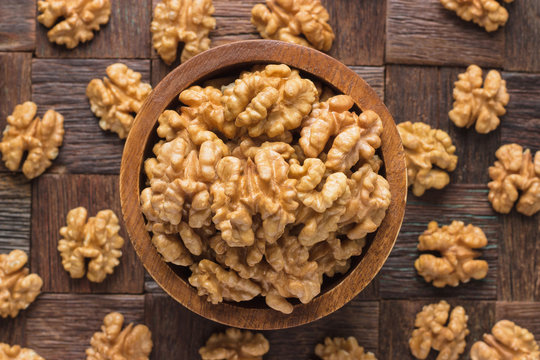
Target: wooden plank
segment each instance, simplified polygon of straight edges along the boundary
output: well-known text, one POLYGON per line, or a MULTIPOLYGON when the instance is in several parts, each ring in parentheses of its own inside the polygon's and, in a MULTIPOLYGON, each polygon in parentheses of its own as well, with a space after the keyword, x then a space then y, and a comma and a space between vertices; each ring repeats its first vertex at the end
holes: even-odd
POLYGON ((380 98, 384 101, 384 91, 385 67, 379 67, 357 66, 350 66, 350 68, 363 78, 375 91, 380 98))
POLYGON ((512 321, 518 325, 527 329, 535 336, 536 341, 540 341, 540 317, 537 315, 540 314, 540 302, 537 301, 533 302, 516 302, 518 301, 510 302, 500 301, 496 303, 496 316, 495 321, 504 320, 504 319, 512 321))
POLYGON ((35 31, 36 23, 36 6, 34 1, 30 0, 2 0, 0 3, 0 51, 30 51, 34 50, 36 37, 35 31))
POLYGON ((102 130, 98 125, 99 119, 91 112, 90 107, 86 94, 86 86, 94 78, 103 78, 106 74, 106 66, 116 62, 122 62, 132 69, 141 73, 143 81, 150 82, 150 60, 142 60, 51 59, 34 59, 32 63, 32 100, 38 104, 38 114, 42 115, 47 109, 52 108, 64 115, 64 124, 65 132, 63 145, 60 149, 59 155, 48 172, 61 173, 83 173, 118 174, 124 141, 118 138, 116 133, 102 130))
POLYGON ((497 67, 502 65, 504 61, 504 30, 500 30, 494 33, 488 33, 482 28, 473 23, 462 20, 453 12, 445 9, 438 0, 388 0, 386 32, 386 63, 445 65, 469 65, 473 63, 483 66, 497 67))
POLYGON ((24 251, 28 254, 30 250, 30 234, 31 212, 31 186, 28 180, 22 175, 0 174, 0 253, 8 253, 16 248, 24 251))
MULTIPOLYGON (((6 343, 12 345, 25 345, 26 341, 25 327, 26 325, 26 311, 30 310, 21 311, 17 317, 13 319, 12 318, 0 319, 0 342, 6 343)), ((28 309, 31 309, 33 305, 28 309)))
POLYGON ((64 46, 49 42, 47 35, 48 29, 40 23, 37 24, 36 56, 43 58, 148 58, 150 54, 150 25, 151 17, 150 12, 151 0, 140 0, 136 4, 128 0, 111 1, 111 15, 108 23, 101 26, 99 31, 94 32, 94 38, 88 42, 79 44, 75 49, 68 49, 64 46))
POLYGON ((410 298, 434 297, 476 299, 497 299, 498 249, 502 240, 501 231, 501 226, 487 199, 487 191, 483 185, 460 185, 451 185, 442 191, 428 193, 421 198, 415 198, 411 193, 407 203, 406 214, 402 228, 394 249, 390 255, 381 272, 380 285, 380 294, 382 298, 397 298, 401 299, 410 298), (427 224, 433 220, 439 222, 439 226, 450 224, 452 220, 459 220, 480 227, 485 233, 488 240, 488 245, 482 249, 480 259, 488 261, 489 269, 487 277, 482 280, 472 280, 466 284, 461 284, 457 287, 436 288, 425 282, 423 278, 418 275, 414 266, 414 262, 422 252, 417 251, 418 238, 427 228, 427 224))
POLYGON ((43 175, 33 183, 32 224, 32 241, 33 245, 31 249, 32 269, 43 277, 43 292, 103 293, 143 293, 144 272, 139 260, 132 247, 124 227, 118 194, 118 176, 84 175, 43 175), (113 274, 108 276, 103 283, 92 283, 85 278, 79 279, 71 279, 61 264, 61 258, 56 246, 60 238, 59 229, 66 224, 66 216, 68 211, 79 206, 84 206, 88 211, 88 216, 95 216, 98 211, 105 209, 112 209, 119 218, 121 227, 120 235, 124 238, 125 242, 120 263, 115 269, 113 274))
POLYGON ((540 58, 538 55, 540 52, 540 22, 540 2, 532 0, 526 1, 515 2, 506 6, 509 12, 509 19, 505 27, 505 46, 504 69, 517 71, 540 72, 540 58))
MULTIPOLYGON (((122 313, 125 317, 124 324, 135 323, 144 323, 145 318, 144 311, 144 296, 114 295, 87 295, 65 294, 45 294, 40 296, 32 308, 28 311, 25 331, 26 335, 26 345, 33 349, 46 359, 78 360, 85 357, 85 351, 90 345, 90 339, 94 333, 100 331, 103 319, 107 314, 114 311, 122 313)), ((160 338, 152 338, 156 341, 160 338)))

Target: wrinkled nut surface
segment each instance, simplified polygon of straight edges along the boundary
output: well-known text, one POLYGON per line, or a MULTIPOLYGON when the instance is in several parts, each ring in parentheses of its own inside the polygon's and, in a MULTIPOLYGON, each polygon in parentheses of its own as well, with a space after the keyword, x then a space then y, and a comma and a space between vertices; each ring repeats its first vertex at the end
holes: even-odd
POLYGON ((349 110, 355 105, 350 97, 338 94, 320 103, 316 86, 285 65, 256 66, 222 89, 194 86, 182 92, 179 97, 182 104, 179 111, 165 110, 159 118, 158 134, 162 139, 152 148, 156 157, 147 159, 144 164, 148 185, 141 193, 141 207, 147 221, 147 229, 152 232, 152 242, 165 261, 191 268, 192 274, 188 281, 213 304, 223 301, 246 301, 260 295, 271 308, 286 313, 293 312, 293 307, 286 298, 297 298, 303 303, 307 303, 320 293, 323 277, 346 272, 350 265, 350 258, 361 254, 367 234, 375 231, 383 220, 390 201, 389 183, 378 172, 383 162, 374 154, 381 144, 382 120, 372 110, 357 114, 349 110))
POLYGON ((51 164, 58 154, 58 148, 62 145, 64 132, 63 122, 64 120, 63 116, 54 110, 48 110, 41 120, 35 116, 37 111, 37 107, 35 103, 28 101, 24 103, 16 106, 12 114, 7 119, 7 125, 3 132, 2 142, 0 142, 0 150, 2 153, 2 159, 5 163, 6 167, 12 171, 16 171, 19 167, 25 152, 28 152, 26 159, 23 164, 22 169, 24 175, 29 179, 35 178, 43 173, 51 164))
POLYGON ((436 360, 457 360, 460 354, 464 352, 466 345, 466 337, 469 333, 467 326, 468 317, 465 312, 464 308, 460 306, 456 306, 449 315, 450 306, 446 301, 442 300, 441 302, 424 306, 421 312, 417 314, 415 322, 415 328, 409 341, 409 346, 414 357, 418 359, 426 359, 431 349, 439 351, 436 360), (448 322, 448 326, 444 325, 448 322))
POLYGON ((101 25, 106 24, 109 20, 111 9, 110 0, 40 0, 38 3, 38 10, 41 14, 38 17, 38 21, 48 28, 52 28, 47 33, 49 41, 54 42, 60 45, 64 45, 69 49, 75 48, 80 42, 85 42, 91 40, 94 36, 93 31, 98 31, 101 25), (58 19, 62 19, 61 21, 57 23, 58 19))
POLYGON ((215 10, 213 5, 212 0, 164 0, 155 7, 151 27, 153 46, 166 64, 172 64, 177 56, 178 43, 181 42, 185 44, 181 55, 181 62, 186 61, 192 57, 210 48, 209 32, 215 28, 216 24, 216 20, 212 16, 215 10))
POLYGON ((315 348, 315 354, 320 358, 324 360, 376 360, 376 358, 372 352, 365 352, 363 347, 359 346, 358 342, 354 337, 342 338, 332 338, 326 337, 323 344, 317 344, 315 348))
MULTIPOLYGON (((495 0, 440 0, 442 5, 447 9, 456 12, 460 18, 466 21, 472 21, 479 26, 484 27, 487 32, 491 32, 497 30, 499 26, 504 26, 508 19, 508 11, 495 0)), ((513 0, 503 0, 507 3, 513 2, 513 0)))
POLYGON ((146 325, 139 324, 134 326, 133 322, 122 330, 124 319, 124 315, 114 312, 105 316, 100 332, 95 332, 90 341, 91 347, 86 350, 87 360, 148 360, 153 346, 151 332, 146 325))
POLYGON ((266 0, 266 6, 262 4, 258 4, 253 7, 251 21, 257 28, 262 37, 268 39, 278 40, 315 48, 322 51, 329 51, 335 36, 332 29, 328 23, 329 17, 328 13, 319 0, 266 0))
POLYGON ((249 331, 244 331, 232 328, 228 328, 224 333, 217 333, 212 335, 207 341, 204 347, 199 350, 202 360, 262 360, 264 355, 269 351, 269 343, 263 335, 259 333, 255 334, 249 331))
POLYGON ((4 343, 0 343, 0 359, 5 360, 46 360, 40 356, 34 351, 30 349, 26 348, 22 348, 18 345, 10 346, 4 343))
POLYGON ((482 72, 481 68, 475 65, 470 65, 465 73, 458 75, 459 80, 454 83, 453 95, 454 99, 453 109, 449 112, 449 116, 456 126, 461 127, 469 127, 475 124, 475 128, 478 133, 486 134, 497 128, 500 122, 499 117, 507 112, 504 107, 508 104, 509 99, 509 95, 506 88, 506 81, 502 79, 500 73, 495 70, 490 70, 483 82, 482 77, 482 72))
POLYGON ((422 196, 426 190, 431 188, 440 189, 444 188, 449 182, 449 175, 443 170, 450 171, 455 170, 458 158, 454 154, 456 150, 449 135, 444 131, 437 129, 433 129, 427 124, 420 122, 413 123, 409 122, 399 123, 397 127, 404 146, 406 160, 408 185, 413 187, 413 192, 415 196, 422 196), (433 169, 434 165, 441 169, 433 169))
POLYGON ((36 274, 29 274, 29 269, 24 267, 28 259, 26 253, 20 250, 14 250, 7 254, 0 254, 0 316, 3 318, 10 317, 14 318, 18 315, 19 311, 27 308, 35 299, 39 295, 43 282, 40 276, 36 274))
POLYGON ((141 82, 141 74, 130 69, 125 64, 117 63, 107 67, 106 71, 108 78, 91 80, 86 89, 86 94, 89 100, 92 112, 100 119, 99 124, 102 129, 116 132, 121 139, 126 138, 132 126, 134 119, 134 115, 138 112, 144 101, 152 89, 150 84, 141 82))
POLYGON ((82 278, 86 273, 85 264, 88 258, 88 265, 87 278, 93 282, 102 282, 108 274, 112 274, 122 254, 121 249, 124 243, 124 239, 118 235, 120 228, 117 217, 112 210, 102 210, 94 217, 87 218, 87 210, 81 206, 69 211, 67 215, 67 225, 60 229, 61 239, 58 244, 58 250, 62 258, 62 265, 72 278, 82 278))
POLYGON ((537 151, 533 160, 532 155, 529 149, 524 150, 519 144, 507 144, 500 147, 495 154, 498 160, 489 169, 489 175, 492 181, 488 183, 489 191, 488 198, 492 205, 495 211, 506 214, 510 211, 517 200, 517 211, 530 217, 540 210, 540 151, 537 151))
POLYGON ((473 250, 487 245, 487 239, 483 231, 479 228, 470 224, 466 226, 460 221, 453 221, 450 225, 442 226, 440 229, 437 222, 433 221, 428 224, 428 228, 419 238, 418 250, 423 251, 436 251, 440 253, 442 257, 438 257, 430 254, 422 254, 415 262, 415 267, 419 274, 428 282, 432 282, 434 287, 457 286, 460 282, 464 283, 469 282, 471 278, 477 279, 483 279, 487 275, 488 265, 486 261, 482 260, 475 260, 480 254, 473 250))
POLYGON ((483 334, 483 341, 478 341, 472 345, 470 355, 472 360, 540 360, 540 349, 539 345, 535 340, 533 334, 526 329, 518 326, 514 323, 508 320, 501 320, 495 324, 492 330, 492 334, 483 334))

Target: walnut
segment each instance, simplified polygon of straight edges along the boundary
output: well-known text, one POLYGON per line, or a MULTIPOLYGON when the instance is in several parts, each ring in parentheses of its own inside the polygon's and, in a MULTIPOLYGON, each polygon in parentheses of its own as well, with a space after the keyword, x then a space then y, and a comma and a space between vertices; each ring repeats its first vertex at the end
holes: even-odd
POLYGON ((30 349, 26 348, 22 348, 17 345, 11 347, 7 344, 3 343, 0 343, 0 359, 5 360, 45 360, 34 351, 30 349))
POLYGON ((430 254, 422 254, 415 262, 415 267, 419 274, 428 282, 433 282, 434 287, 457 286, 461 282, 465 283, 470 281, 471 278, 478 279, 483 279, 487 275, 488 265, 486 261, 482 260, 474 260, 481 254, 472 250, 486 246, 487 240, 483 231, 479 228, 470 224, 466 226, 460 221, 453 221, 450 225, 439 228, 437 222, 433 221, 428 224, 428 228, 419 238, 418 250, 423 251, 436 251, 440 253, 442 257, 437 257, 430 254))
POLYGON ((121 139, 125 138, 128 134, 132 126, 134 119, 134 114, 138 112, 144 101, 152 89, 149 83, 141 83, 141 74, 130 69, 125 65, 118 62, 107 67, 106 71, 108 78, 91 80, 86 89, 86 94, 89 99, 92 111, 96 116, 100 118, 99 124, 102 129, 116 132, 121 139))
POLYGON ((444 131, 437 129, 433 129, 427 124, 419 122, 415 123, 405 122, 397 125, 402 140, 405 152, 407 169, 408 185, 413 187, 413 192, 415 196, 422 196, 426 190, 431 188, 442 189, 449 183, 449 175, 443 170, 452 171, 456 168, 458 158, 454 154, 455 148, 449 135, 444 131), (441 169, 433 169, 433 165, 438 167, 441 169))
POLYGON ((315 348, 315 354, 320 358, 324 360, 377 360, 373 353, 369 352, 365 352, 363 347, 359 346, 358 342, 354 337, 342 338, 333 338, 326 337, 323 344, 317 344, 315 348))
POLYGON ((472 65, 468 67, 466 72, 459 75, 459 80, 455 82, 455 86, 453 92, 454 100, 453 109, 449 112, 449 116, 456 126, 461 127, 470 127, 476 122, 475 128, 478 133, 486 134, 498 127, 500 121, 498 116, 504 115, 506 111, 504 107, 509 102, 509 97, 506 87, 506 82, 501 77, 500 73, 495 70, 491 70, 487 75, 482 88, 482 71, 477 65, 472 65))
POLYGON ((500 147, 495 154, 498 160, 489 169, 489 174, 492 181, 488 183, 489 191, 488 198, 496 212, 509 213, 517 199, 518 201, 516 208, 518 212, 530 217, 540 210, 540 151, 536 152, 533 163, 531 151, 528 149, 524 151, 519 144, 507 144, 500 147), (518 190, 522 192, 520 197, 518 190))
POLYGON ((492 330, 492 334, 484 334, 483 341, 478 341, 472 346, 470 354, 472 360, 516 360, 520 359, 527 360, 527 359, 534 360, 540 359, 540 349, 539 345, 535 340, 533 334, 526 329, 518 326, 514 323, 508 320, 501 320, 495 324, 492 330))
POLYGON ((80 278, 84 277, 86 259, 89 259, 87 277, 91 282, 102 282, 108 274, 112 274, 115 266, 117 266, 122 253, 121 249, 124 243, 124 239, 118 235, 120 228, 117 217, 112 210, 102 210, 94 217, 87 218, 87 210, 81 206, 69 211, 67 215, 67 226, 60 228, 60 234, 63 238, 58 242, 58 250, 62 258, 62 265, 72 278, 80 278))
POLYGON ((18 315, 19 311, 27 308, 35 299, 39 295, 43 282, 40 276, 36 274, 29 274, 29 269, 24 267, 28 259, 27 254, 20 250, 14 250, 7 254, 0 254, 0 316, 3 318, 10 317, 14 318, 18 315))
POLYGON ((134 326, 133 322, 122 330, 124 319, 123 315, 116 312, 112 312, 105 316, 103 324, 101 327, 101 332, 95 332, 90 341, 91 347, 86 350, 87 360, 106 360, 110 359, 127 360, 148 360, 153 346, 151 337, 151 333, 147 326, 139 324, 134 326))
POLYGON ((7 125, 3 133, 3 138, 0 144, 0 150, 2 153, 2 158, 7 168, 13 171, 18 169, 25 151, 29 152, 23 164, 22 169, 24 175, 29 179, 35 178, 43 173, 51 164, 58 154, 58 148, 62 145, 64 132, 63 124, 64 116, 53 110, 48 110, 41 120, 35 116, 37 111, 37 107, 35 103, 28 101, 24 103, 16 106, 12 114, 7 119, 7 125))
POLYGON ((210 44, 209 33, 216 27, 216 20, 212 16, 215 10, 211 0, 164 0, 155 7, 151 27, 153 45, 163 61, 169 65, 173 63, 177 56, 178 43, 181 42, 185 43, 181 56, 181 63, 200 53, 209 49, 210 44))
POLYGON ((202 360, 262 360, 264 355, 269 351, 269 344, 265 337, 260 333, 254 334, 249 331, 244 331, 232 328, 228 328, 224 333, 217 333, 212 335, 207 341, 204 347, 199 350, 202 360))
POLYGON ((463 307, 457 306, 451 311, 447 327, 446 325, 449 315, 450 306, 446 301, 442 300, 437 304, 432 304, 424 306, 421 312, 417 314, 415 322, 415 328, 409 341, 409 346, 414 357, 418 359, 426 359, 432 347, 439 352, 436 360, 457 360, 460 354, 464 352, 466 345, 466 337, 469 333, 467 326, 468 317, 463 307))
POLYGON ((266 0, 266 6, 262 4, 258 4, 253 7, 251 22, 256 26, 258 31, 263 38, 270 39, 279 40, 315 48, 324 51, 329 51, 335 36, 330 26, 327 22, 329 19, 329 14, 319 0, 299 0, 295 1, 287 0, 266 0))
POLYGON ((93 31, 98 31, 100 27, 108 22, 111 10, 110 0, 40 0, 38 3, 38 11, 42 13, 38 16, 37 20, 48 28, 54 26, 47 34, 49 41, 54 42, 60 45, 64 45, 69 49, 75 48, 80 42, 85 42, 91 40, 94 36, 93 31), (60 18, 60 22, 54 25, 60 18))
MULTIPOLYGON (((487 32, 491 32, 497 30, 499 26, 505 25, 508 19, 508 11, 495 0, 440 0, 442 5, 449 10, 455 11, 459 17, 466 21, 472 21, 479 26, 484 27, 487 32)), ((508 4, 514 0, 503 0, 508 4)))

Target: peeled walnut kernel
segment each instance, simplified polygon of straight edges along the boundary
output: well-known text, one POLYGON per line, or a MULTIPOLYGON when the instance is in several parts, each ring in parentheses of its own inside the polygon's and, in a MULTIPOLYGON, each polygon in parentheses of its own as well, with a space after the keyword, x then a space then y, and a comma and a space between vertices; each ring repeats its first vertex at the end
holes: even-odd
POLYGON ((260 333, 254 334, 249 331, 244 331, 232 328, 228 328, 224 333, 217 333, 212 335, 207 341, 204 347, 199 350, 202 360, 262 360, 264 355, 269 351, 269 344, 265 337, 260 333))
POLYGON ((24 103, 16 106, 12 114, 7 119, 7 125, 3 133, 2 143, 0 141, 0 150, 2 153, 2 159, 5 163, 6 167, 12 171, 16 171, 18 169, 23 157, 24 152, 28 152, 26 159, 23 164, 22 169, 24 175, 29 179, 35 178, 43 173, 51 164, 58 154, 58 148, 62 145, 64 132, 63 122, 64 120, 63 116, 54 110, 48 110, 41 120, 35 116, 37 111, 37 107, 35 103, 28 101, 24 103))
POLYGON ((456 306, 449 315, 450 305, 443 300, 437 304, 432 304, 424 306, 421 312, 417 314, 415 322, 415 328, 409 341, 411 352, 416 359, 426 359, 430 353, 431 347, 439 352, 436 360, 457 360, 460 354, 464 352, 466 345, 466 337, 469 333, 467 326, 468 317, 465 312, 464 308, 460 306, 456 306), (447 321, 449 317, 448 325, 446 326, 447 321))
POLYGON ((453 109, 449 112, 449 116, 456 126, 461 127, 471 127, 476 121, 475 128, 478 133, 486 134, 497 128, 500 122, 499 117, 507 112, 504 107, 508 104, 509 99, 509 95, 506 89, 506 82, 501 77, 500 73, 495 70, 491 70, 487 75, 482 88, 482 71, 477 65, 472 65, 468 67, 466 72, 459 75, 459 80, 455 82, 455 86, 453 92, 454 100, 453 109))
POLYGON ((533 163, 532 155, 529 149, 525 150, 518 144, 507 144, 500 147, 495 154, 498 160, 489 169, 489 174, 492 181, 488 183, 489 191, 488 198, 492 205, 495 211, 506 214, 510 212, 516 200, 518 200, 516 208, 518 212, 530 217, 540 210, 540 151, 536 152, 533 163), (520 196, 518 191, 522 191, 520 196))
POLYGON ((152 335, 147 326, 139 324, 134 326, 133 322, 122 330, 124 319, 123 315, 116 312, 112 312, 105 316, 100 332, 95 332, 90 341, 91 347, 86 350, 87 360, 106 360, 110 359, 127 360, 148 360, 153 346, 151 337, 152 335))
POLYGON ((256 26, 258 31, 263 38, 283 41, 311 47, 324 51, 329 51, 335 36, 330 26, 327 22, 329 19, 329 14, 319 0, 266 0, 266 6, 262 4, 258 4, 253 7, 251 22, 256 26))
POLYGON ((3 318, 10 317, 14 318, 18 315, 19 311, 27 308, 35 299, 40 293, 43 282, 40 276, 36 274, 29 274, 29 269, 24 267, 28 259, 27 254, 20 250, 14 250, 7 254, 0 254, 0 316, 3 318))
POLYGON ((10 346, 4 343, 0 343, 0 359, 5 360, 46 360, 40 356, 34 351, 30 349, 26 348, 22 348, 18 345, 10 346))
POLYGON ((47 34, 49 41, 54 42, 60 45, 64 45, 69 49, 75 48, 81 42, 85 42, 91 40, 94 36, 93 31, 98 31, 100 27, 108 22, 111 10, 110 0, 40 0, 38 3, 38 11, 42 13, 36 19, 48 28, 54 26, 47 34), (55 24, 60 19, 60 23, 55 24))
POLYGON ((483 341, 478 341, 472 346, 470 354, 472 360, 536 360, 540 359, 540 349, 539 345, 535 340, 533 334, 526 329, 518 326, 514 323, 508 320, 501 320, 495 324, 492 330, 492 334, 483 334, 483 341))
POLYGON ((132 126, 134 119, 134 114, 138 112, 144 101, 152 89, 149 83, 141 83, 141 74, 130 69, 125 65, 118 62, 107 67, 106 71, 108 78, 91 80, 86 89, 86 94, 89 99, 92 111, 96 116, 100 118, 99 124, 102 129, 116 132, 121 139, 126 138, 132 126))
POLYGON ((444 131, 437 129, 433 129, 427 124, 421 122, 413 123, 409 122, 399 123, 397 127, 402 140, 405 152, 407 171, 408 185, 413 187, 413 192, 415 196, 422 196, 426 190, 431 188, 440 189, 444 188, 449 182, 449 175, 443 170, 450 171, 455 170, 458 158, 455 154, 455 148, 449 135, 444 131), (441 169, 433 169, 434 165, 441 169))
MULTIPOLYGON (((497 30, 499 26, 504 26, 508 19, 508 11, 495 0, 440 0, 442 5, 449 10, 455 11, 459 17, 466 21, 472 21, 479 26, 484 27, 487 32, 491 32, 497 30)), ((507 3, 513 2, 513 0, 503 0, 507 3)))
POLYGON ((177 56, 178 43, 183 41, 184 45, 181 57, 181 62, 185 62, 192 57, 204 51, 209 49, 210 44, 209 33, 216 27, 216 20, 212 16, 215 10, 211 0, 163 0, 154 8, 153 19, 151 25, 152 38, 153 46, 156 50, 164 62, 169 65, 173 63, 177 56))
POLYGON ((483 279, 487 275, 488 265, 486 261, 482 260, 475 260, 480 254, 473 250, 487 245, 487 240, 483 231, 479 228, 470 224, 466 226, 460 221, 454 221, 449 225, 439 228, 437 222, 433 221, 428 224, 428 228, 419 238, 418 250, 423 251, 436 251, 440 253, 442 257, 437 257, 430 254, 422 254, 415 262, 415 267, 419 274, 428 282, 432 282, 434 287, 457 286, 460 282, 465 283, 469 282, 471 278, 477 279, 483 279))
POLYGON ((102 210, 94 217, 87 218, 87 210, 81 206, 70 211, 67 215, 67 226, 60 228, 60 234, 63 238, 58 242, 58 250, 62 258, 62 265, 72 278, 82 278, 86 272, 85 265, 87 259, 89 259, 87 277, 91 282, 102 282, 108 274, 112 274, 122 254, 121 249, 124 243, 124 239, 118 235, 120 228, 117 217, 112 210, 102 210))
POLYGON ((377 360, 373 353, 369 352, 365 352, 363 347, 359 346, 358 342, 354 337, 342 338, 332 338, 326 337, 323 344, 317 344, 315 350, 316 355, 323 360, 377 360))

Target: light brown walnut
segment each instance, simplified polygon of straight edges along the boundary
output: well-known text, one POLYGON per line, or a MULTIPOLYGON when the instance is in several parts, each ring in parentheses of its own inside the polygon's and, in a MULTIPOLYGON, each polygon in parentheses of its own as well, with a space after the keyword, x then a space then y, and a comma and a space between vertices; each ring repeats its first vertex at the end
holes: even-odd
MULTIPOLYGON (((442 5, 449 10, 455 11, 459 17, 466 21, 472 21, 479 26, 484 27, 487 32, 496 31, 499 26, 504 26, 508 19, 508 11, 495 0, 440 0, 442 5)), ((503 0, 508 4, 514 0, 503 0)))
POLYGON ((414 357, 418 359, 426 359, 430 352, 431 348, 438 351, 437 360, 457 360, 464 351, 466 346, 466 337, 469 333, 467 326, 468 317, 463 307, 457 306, 453 309, 449 317, 450 305, 443 300, 438 303, 424 306, 421 312, 417 314, 415 322, 415 328, 409 341, 410 349, 414 357))
POLYGON ((6 167, 12 171, 17 171, 26 151, 28 153, 22 167, 23 174, 29 179, 35 178, 43 173, 51 164, 58 154, 58 148, 62 145, 64 132, 63 124, 64 120, 63 116, 59 113, 53 110, 49 110, 44 114, 43 119, 36 117, 37 107, 35 103, 28 101, 24 103, 16 106, 12 114, 7 119, 7 125, 3 133, 2 143, 0 141, 0 150, 2 153, 2 159, 5 163, 6 167))
POLYGON ((177 50, 179 41, 185 44, 181 55, 181 62, 185 62, 192 57, 210 48, 209 32, 215 28, 216 24, 216 20, 212 16, 215 10, 213 5, 212 0, 163 0, 154 8, 153 19, 151 25, 152 38, 153 46, 156 50, 164 62, 169 65, 173 63, 177 57, 177 50))
POLYGON ((262 360, 264 355, 269 351, 269 343, 263 335, 259 333, 255 334, 249 331, 244 331, 232 328, 228 328, 224 333, 217 333, 212 335, 207 341, 204 347, 200 348, 199 353, 203 360, 262 360))
POLYGON ((499 117, 506 113, 504 106, 508 105, 509 95, 506 88, 506 81, 502 79, 500 73, 495 70, 489 71, 482 86, 482 69, 474 64, 468 67, 466 72, 459 75, 459 80, 454 83, 453 95, 454 99, 453 109, 449 112, 449 116, 456 126, 461 127, 469 127, 475 124, 475 128, 478 133, 486 134, 498 127, 500 122, 499 117))
POLYGON ((536 152, 533 163, 532 155, 529 149, 524 150, 519 144, 507 144, 500 147, 495 154, 498 160, 489 169, 489 174, 492 181, 488 183, 489 191, 488 198, 492 205, 495 211, 506 214, 510 212, 517 200, 517 211, 530 217, 540 210, 540 151, 536 152))
POLYGON ((353 337, 343 338, 338 337, 334 338, 325 337, 324 343, 316 345, 315 350, 316 355, 323 360, 377 360, 373 353, 369 352, 365 352, 364 348, 358 344, 357 340, 353 337))
POLYGON ((102 129, 116 132, 121 139, 126 138, 132 126, 134 119, 134 115, 138 112, 144 101, 152 89, 150 84, 141 82, 141 74, 130 69, 125 65, 118 62, 107 67, 106 71, 108 78, 91 80, 86 89, 86 94, 89 99, 92 111, 96 116, 100 118, 99 124, 102 129))
POLYGON ((48 28, 52 27, 47 34, 49 41, 54 42, 60 45, 64 45, 69 49, 75 48, 79 43, 91 40, 94 36, 93 31, 98 31, 100 27, 108 22, 111 10, 110 0, 40 0, 38 3, 38 10, 41 14, 37 17, 38 21, 48 28))
POLYGON ((5 360, 46 360, 40 356, 33 350, 26 348, 22 348, 18 345, 10 346, 4 343, 0 343, 0 359, 5 360))
POLYGON ((40 276, 36 274, 29 274, 29 269, 24 267, 28 259, 26 253, 20 250, 14 250, 7 254, 0 254, 0 316, 3 318, 10 317, 14 318, 18 315, 19 311, 27 308, 35 299, 40 293, 43 282, 40 276))
POLYGON ((121 313, 113 312, 105 316, 100 332, 95 332, 90 341, 91 347, 86 350, 86 360, 148 360, 153 346, 151 333, 147 326, 141 324, 135 325, 132 323, 123 329, 124 317, 121 313))
POLYGON ((419 196, 423 195, 426 190, 431 188, 440 189, 444 188, 450 182, 449 175, 443 170, 450 171, 455 170, 458 158, 454 154, 456 149, 449 135, 444 131, 437 129, 433 129, 427 124, 420 122, 413 123, 409 122, 399 123, 397 127, 402 140, 405 152, 407 171, 408 186, 412 186, 414 195, 419 196), (433 169, 434 165, 440 169, 433 169))
POLYGON ((460 221, 454 221, 449 225, 439 227, 436 221, 432 221, 428 224, 428 228, 419 238, 418 251, 436 251, 440 253, 441 258, 430 254, 422 254, 415 262, 415 267, 419 274, 428 282, 432 282, 434 287, 457 286, 461 283, 468 283, 471 278, 482 279, 486 277, 489 265, 483 260, 475 260, 481 254, 473 250, 487 245, 487 239, 483 231, 479 228, 470 224, 466 226, 460 221))
POLYGON ((262 4, 258 4, 253 7, 251 22, 256 26, 259 33, 264 38, 284 41, 305 46, 313 47, 322 51, 329 51, 332 45, 335 36, 331 27, 328 23, 329 17, 328 13, 319 0, 266 0, 266 6, 262 4))
POLYGON ((122 254, 121 249, 125 241, 118 233, 120 229, 117 217, 112 210, 102 210, 94 217, 87 218, 87 210, 81 206, 69 211, 67 215, 67 225, 60 229, 61 239, 58 244, 58 250, 62 258, 62 265, 72 278, 82 278, 86 273, 85 265, 88 259, 87 278, 93 282, 102 282, 108 274, 112 274, 122 254))
POLYGON ((518 326, 514 323, 508 320, 501 320, 495 324, 492 330, 492 334, 483 334, 483 341, 478 341, 472 345, 470 355, 472 360, 540 360, 540 349, 539 345, 535 340, 533 334, 526 329, 518 326))

